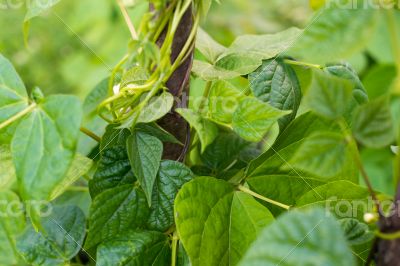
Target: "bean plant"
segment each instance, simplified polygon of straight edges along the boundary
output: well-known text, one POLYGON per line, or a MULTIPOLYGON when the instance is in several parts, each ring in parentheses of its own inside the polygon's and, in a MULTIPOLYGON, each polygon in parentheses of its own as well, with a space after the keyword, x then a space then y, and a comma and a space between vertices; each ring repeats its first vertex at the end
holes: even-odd
MULTIPOLYGON (((400 155, 397 148, 400 138, 400 15, 397 1, 310 1, 315 14, 305 29, 291 28, 272 34, 238 36, 228 48, 217 42, 200 26, 212 5, 212 0, 140 0, 131 6, 147 3, 149 9, 142 15, 139 27, 133 24, 123 1, 117 3, 129 30, 126 53, 82 102, 73 95, 44 95, 38 87, 27 88, 10 60, 0 54, 0 265, 141 265, 203 266, 232 265, 249 266, 282 265, 400 265, 400 185, 400 155), (367 148, 373 151, 372 157, 379 157, 382 150, 390 154, 389 160, 379 162, 391 168, 389 189, 383 191, 377 183, 380 174, 366 169, 364 152, 367 148), (380 63, 388 60, 395 65, 391 75, 380 63), (378 67, 365 77, 366 65, 378 67)), ((24 22, 25 45, 29 46, 29 22, 50 9, 60 1, 31 1, 24 22)))

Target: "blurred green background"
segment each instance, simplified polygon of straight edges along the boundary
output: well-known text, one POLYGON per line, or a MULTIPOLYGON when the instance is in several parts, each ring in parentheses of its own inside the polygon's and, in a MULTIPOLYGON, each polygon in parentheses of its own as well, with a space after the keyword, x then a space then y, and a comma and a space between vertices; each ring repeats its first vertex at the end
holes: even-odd
MULTIPOLYGON (((0 52, 12 61, 29 89, 38 85, 46 94, 59 93, 70 93, 84 98, 92 88, 108 74, 110 69, 116 64, 126 51, 130 36, 117 5, 115 1, 107 0, 62 1, 46 14, 32 20, 29 39, 29 49, 24 46, 22 27, 24 17, 26 10, 21 1, 0 1, 12 3, 17 8, 0 9, 0 52)), ((306 0, 225 0, 220 4, 214 2, 207 20, 203 22, 203 27, 215 38, 223 44, 228 45, 236 35, 247 33, 269 33, 276 32, 291 26, 303 26, 312 13, 306 0)), ((146 3, 129 10, 134 23, 139 24, 140 15, 146 8, 146 3)), ((124 1, 128 4, 135 1, 124 1)))

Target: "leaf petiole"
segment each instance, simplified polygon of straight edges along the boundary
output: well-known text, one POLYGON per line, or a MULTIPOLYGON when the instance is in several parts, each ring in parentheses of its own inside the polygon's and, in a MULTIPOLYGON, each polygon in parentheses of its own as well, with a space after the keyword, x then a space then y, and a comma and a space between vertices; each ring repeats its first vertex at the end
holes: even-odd
POLYGON ((172 245, 171 249, 172 247, 171 260, 171 266, 175 266, 176 264, 177 250, 177 246, 179 238, 177 234, 177 231, 175 230, 172 237, 172 245))
POLYGON ((97 136, 95 133, 88 129, 84 127, 80 127, 80 131, 94 140, 98 142, 102 141, 101 140, 101 137, 97 136))
POLYGON ((286 60, 285 58, 284 63, 292 65, 294 65, 306 67, 319 69, 323 69, 324 68, 320 65, 309 63, 298 61, 287 59, 286 60))
POLYGON ((35 109, 37 105, 36 103, 33 103, 26 108, 20 112, 13 116, 8 119, 0 124, 0 130, 8 126, 19 119, 26 115, 35 109))
POLYGON ((256 193, 245 187, 239 184, 238 189, 241 191, 254 197, 264 201, 282 208, 288 210, 292 207, 284 204, 273 200, 265 197, 256 193))

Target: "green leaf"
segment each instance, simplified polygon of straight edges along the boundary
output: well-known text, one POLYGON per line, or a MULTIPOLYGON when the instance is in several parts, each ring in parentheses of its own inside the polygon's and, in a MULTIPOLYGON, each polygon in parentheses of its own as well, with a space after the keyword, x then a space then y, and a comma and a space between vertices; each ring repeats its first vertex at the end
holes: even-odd
POLYGON ((0 191, 9 189, 13 184, 16 180, 15 168, 14 167, 12 160, 12 156, 11 151, 9 146, 5 145, 0 145, 0 169, 2 169, 0 172, 0 191))
POLYGON ((176 195, 183 185, 188 182, 193 178, 193 174, 190 169, 183 164, 175 161, 166 160, 161 163, 160 167, 154 187, 152 199, 152 205, 150 211, 150 215, 147 222, 147 227, 151 230, 155 230, 163 232, 170 228, 174 223, 173 206, 176 195))
POLYGON ((82 211, 78 208, 74 206, 64 206, 62 207, 52 207, 52 211, 51 215, 42 219, 42 223, 44 231, 42 234, 35 231, 32 226, 28 227, 23 234, 18 239, 17 246, 20 253, 29 264, 30 265, 38 266, 47 265, 64 265, 78 253, 82 246, 85 235, 85 217, 82 211))
POLYGON ((208 98, 208 108, 209 116, 214 120, 224 123, 228 123, 228 124, 232 122, 232 117, 234 112, 238 106, 241 99, 245 97, 237 88, 230 83, 226 81, 221 80, 214 83, 210 89, 210 92, 208 98))
POLYGON ((251 73, 255 70, 262 64, 262 60, 272 58, 285 51, 291 45, 301 32, 299 29, 293 28, 274 34, 258 35, 244 35, 237 38, 225 52, 221 54, 215 62, 215 64, 212 64, 195 60, 193 68, 193 72, 200 77, 208 81, 225 79, 230 79, 251 73))
POLYGON ((173 95, 168 92, 164 91, 161 95, 153 97, 149 102, 140 112, 137 122, 138 123, 148 123, 153 122, 161 118, 167 114, 171 109, 174 103, 174 99, 173 95))
POLYGON ((106 190, 94 198, 90 211, 89 222, 89 230, 85 245, 87 249, 93 248, 102 242, 128 230, 143 227, 149 214, 149 209, 146 203, 146 198, 142 190, 131 185, 126 185, 106 190))
MULTIPOLYGON (((318 116, 311 111, 300 116, 290 123, 288 127, 282 132, 271 148, 254 160, 249 163, 246 176, 251 177, 263 175, 275 175, 279 174, 292 175, 297 175, 319 179, 321 178, 309 175, 303 175, 300 173, 288 163, 304 142, 312 135, 322 131, 340 132, 338 125, 325 118, 318 116)), ((352 159, 346 162, 345 166, 341 172, 337 174, 334 179, 340 180, 341 179, 357 182, 359 178, 358 174, 358 170, 352 159)))
POLYGON ((352 158, 348 144, 344 136, 340 134, 328 132, 321 132, 313 135, 306 139, 296 152, 289 162, 289 164, 297 169, 304 171, 307 173, 313 174, 323 179, 328 179, 333 177, 340 172, 348 161, 352 160, 352 158))
POLYGON ((314 71, 314 74, 312 84, 307 96, 308 104, 310 108, 320 115, 331 119, 335 119, 341 117, 346 111, 350 103, 352 98, 351 98, 353 86, 352 83, 347 80, 336 77, 325 73, 320 71, 314 71))
POLYGON ((339 218, 356 218, 362 222, 364 213, 368 211, 372 211, 372 205, 368 206, 368 201, 369 193, 367 189, 347 181, 335 181, 318 187, 308 192, 298 199, 295 205, 302 208, 307 208, 313 206, 320 206, 330 211, 339 218))
POLYGON ((102 192, 108 189, 115 188, 115 187, 129 184, 133 185, 136 180, 131 169, 131 166, 126 149, 126 145, 115 145, 117 146, 112 146, 102 151, 101 157, 98 163, 97 168, 92 180, 89 181, 89 188, 91 197, 94 198, 102 192))
POLYGON ((205 150, 200 156, 203 163, 209 168, 215 171, 222 171, 231 165, 235 160, 239 159, 240 153, 249 143, 245 141, 233 133, 227 133, 221 132, 216 138, 211 145, 208 146, 205 150))
POLYGON ((362 144, 368 147, 375 148, 380 148, 388 146, 393 142, 395 138, 393 121, 390 110, 388 98, 386 97, 382 97, 365 104, 357 108, 354 117, 352 128, 355 138, 362 144))
POLYGON ((213 142, 216 137, 218 133, 218 129, 216 125, 210 121, 205 118, 201 117, 200 115, 189 109, 185 109, 179 108, 180 109, 176 109, 176 112, 180 114, 196 131, 200 139, 201 145, 201 151, 204 152, 204 151, 208 145, 209 145, 213 142))
POLYGON ((198 49, 206 58, 209 62, 214 63, 221 54, 225 52, 227 48, 218 43, 209 35, 201 28, 198 28, 196 42, 196 49, 198 49))
MULTIPOLYGON (((12 64, 4 57, 0 53, 0 123, 1 123, 25 109, 28 105, 28 97, 25 86, 12 64)), ((5 128, 0 130, 0 143, 9 143, 15 130, 17 123, 15 123, 5 128)))
POLYGON ((159 232, 144 231, 142 232, 127 232, 115 237, 111 240, 104 243, 99 246, 97 252, 97 261, 96 265, 100 266, 119 265, 127 265, 136 266, 149 265, 166 266, 170 265, 171 253, 167 236, 159 232))
POLYGON ((360 222, 356 219, 350 218, 343 218, 345 219, 340 219, 339 221, 346 237, 350 245, 358 245, 366 243, 370 241, 374 238, 374 234, 369 229, 368 225, 364 223, 360 222))
POLYGON ((293 69, 288 65, 284 64, 282 60, 276 57, 275 59, 265 60, 261 66, 249 75, 250 87, 253 92, 254 96, 264 102, 268 102, 272 106, 280 110, 290 110, 292 113, 279 119, 279 124, 281 128, 285 128, 296 116, 297 110, 299 108, 301 97, 301 91, 299 81, 293 69))
POLYGON ((303 212, 297 211, 293 211, 279 217, 277 221, 263 230, 239 264, 244 266, 273 265, 329 265, 333 266, 352 265, 356 265, 351 251, 347 245, 346 240, 337 221, 332 216, 328 215, 321 209, 313 209, 303 212))
POLYGON ((119 128, 119 125, 115 124, 111 124, 106 127, 106 130, 102 138, 100 145, 100 151, 104 151, 108 148, 114 146, 126 146, 126 141, 127 139, 131 134, 130 130, 125 128, 119 128))
POLYGON ((207 81, 222 80, 227 80, 235 78, 241 76, 241 74, 237 72, 224 69, 221 68, 213 65, 209 63, 200 61, 198 60, 194 60, 192 71, 193 73, 202 79, 207 81))
POLYGON ((76 154, 74 159, 63 180, 60 181, 57 186, 52 192, 50 196, 50 202, 59 196, 68 189, 69 185, 70 186, 90 170, 93 165, 93 164, 92 160, 82 155, 78 154, 76 154))
POLYGON ((49 199, 52 193, 64 178, 74 158, 81 120, 82 114, 81 105, 78 99, 73 96, 60 96, 55 95, 47 98, 19 124, 15 133, 12 143, 12 150, 13 160, 16 170, 20 192, 24 199, 49 199))
POLYGON ((280 128, 284 128, 292 120, 296 117, 296 114, 300 104, 301 96, 301 90, 299 82, 295 72, 289 65, 284 64, 282 60, 276 57, 275 59, 265 60, 262 65, 255 71, 249 75, 250 87, 254 96, 264 102, 268 102, 272 106, 281 110, 292 110, 291 114, 279 119, 280 128))
POLYGON ((363 84, 362 83, 358 76, 357 72, 352 68, 350 64, 346 63, 342 64, 331 64, 324 68, 324 72, 325 71, 335 76, 351 81, 355 86, 353 90, 353 96, 359 104, 362 104, 368 102, 368 96, 363 84))
POLYGON ((2 191, 0 194, 0 217, 1 215, 0 224, 0 265, 20 265, 20 258, 16 249, 16 239, 18 234, 24 229, 25 225, 25 219, 24 215, 23 206, 16 194, 10 191, 2 191))
POLYGON ((290 111, 282 111, 275 108, 266 103, 264 103, 257 99, 248 97, 240 102, 238 107, 235 111, 233 115, 233 130, 240 136, 244 139, 248 141, 256 142, 260 141, 271 128, 278 120, 280 118, 292 112, 290 111))
POLYGON ((208 177, 200 177, 184 185, 178 194, 175 201, 175 216, 177 229, 178 233, 193 266, 202 265, 235 265, 262 228, 271 222, 273 218, 269 211, 250 196, 240 192, 235 192, 234 187, 230 184, 224 181, 208 177))
POLYGON ((173 135, 162 128, 155 123, 151 123, 147 124, 140 123, 135 126, 135 129, 139 131, 153 136, 158 138, 160 141, 165 142, 182 145, 183 147, 183 144, 174 136, 173 135))
POLYGON ((149 206, 151 206, 151 201, 153 189, 160 163, 163 151, 163 145, 161 141, 155 137, 141 132, 134 132, 127 140, 127 149, 128 155, 132 168, 133 173, 137 178, 146 196, 149 206))
MULTIPOLYGON (((325 183, 323 180, 318 179, 314 177, 296 175, 294 172, 292 175, 279 174, 275 174, 265 175, 248 178, 245 180, 251 189, 253 191, 261 195, 276 201, 287 205, 292 206, 296 203, 296 200, 309 191, 314 189, 319 186, 325 183)), ((279 214, 283 212, 283 209, 268 203, 262 203, 274 214, 279 214)))
MULTIPOLYGON (((296 41, 294 46, 288 51, 288 54, 301 58, 308 62, 321 63, 336 61, 339 59, 347 58, 364 48, 373 33, 376 20, 376 14, 375 10, 362 8, 358 9, 352 8, 333 8, 324 8, 317 12, 311 20, 312 22, 303 32, 296 41)), ((349 4, 355 3, 348 0, 349 4)))

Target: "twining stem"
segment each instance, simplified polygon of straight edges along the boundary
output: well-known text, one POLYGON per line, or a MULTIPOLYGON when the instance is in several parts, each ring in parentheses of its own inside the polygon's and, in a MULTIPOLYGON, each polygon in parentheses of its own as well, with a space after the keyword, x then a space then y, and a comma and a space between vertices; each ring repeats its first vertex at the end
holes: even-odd
POLYGON ((138 39, 138 36, 134 26, 130 18, 125 6, 122 1, 123 0, 117 0, 117 2, 120 8, 121 12, 122 13, 129 30, 131 34, 133 40, 134 38, 134 40, 138 39))
POLYGON ((292 207, 289 206, 284 204, 273 200, 265 197, 256 193, 245 187, 239 184, 238 189, 241 191, 247 194, 254 196, 254 197, 269 203, 285 209, 288 210, 292 207))
POLYGON ((359 170, 362 176, 371 196, 373 200, 374 200, 379 212, 379 202, 371 184, 370 179, 362 163, 362 162, 356 141, 353 136, 347 125, 346 121, 342 118, 337 120, 337 123, 345 137, 345 138, 348 143, 349 144, 352 155, 357 167, 359 170))
POLYGON ((21 118, 35 109, 37 105, 36 103, 32 103, 32 104, 28 106, 28 107, 23 110, 5 121, 0 124, 0 130, 8 126, 14 122, 21 118))
POLYGON ((100 137, 90 130, 84 127, 82 127, 81 126, 80 131, 94 140, 98 142, 102 141, 101 140, 101 137, 100 137))
POLYGON ((177 234, 177 231, 175 230, 172 237, 172 251, 171 262, 171 266, 175 266, 176 264, 177 250, 177 246, 179 238, 177 234))
POLYGON ((400 231, 395 232, 391 233, 384 233, 377 230, 376 232, 375 230, 375 235, 380 238, 386 240, 392 240, 399 239, 400 237, 400 231))
POLYGON ((314 68, 319 69, 323 69, 323 66, 315 64, 304 62, 298 61, 287 59, 285 59, 284 62, 285 63, 287 64, 300 66, 314 68))

